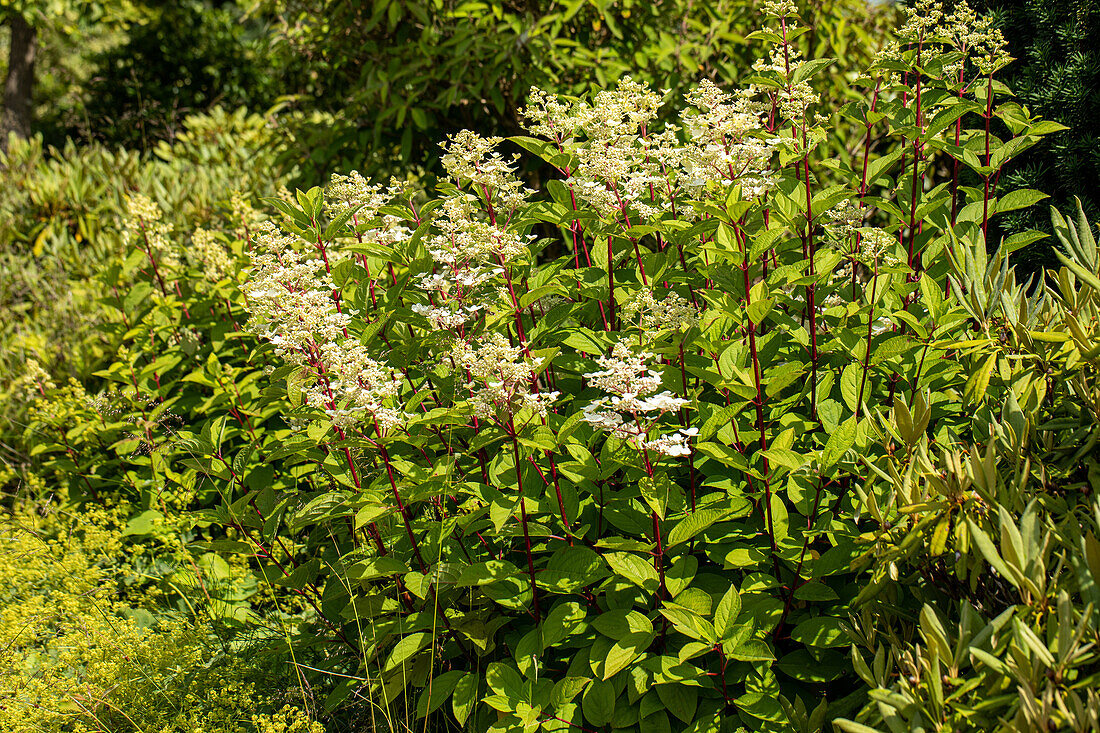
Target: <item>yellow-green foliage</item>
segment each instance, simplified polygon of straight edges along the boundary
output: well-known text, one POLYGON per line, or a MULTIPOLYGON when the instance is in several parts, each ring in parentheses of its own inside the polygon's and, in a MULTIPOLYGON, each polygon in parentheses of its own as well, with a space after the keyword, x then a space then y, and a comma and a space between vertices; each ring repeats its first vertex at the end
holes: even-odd
POLYGON ((277 685, 248 661, 250 655, 218 642, 203 624, 158 613, 158 621, 145 625, 152 617, 140 607, 155 600, 156 593, 120 594, 117 580, 135 570, 128 560, 119 519, 104 510, 86 508, 76 520, 54 508, 48 512, 22 507, 7 517, 0 532, 0 572, 6 580, 0 591, 0 731, 24 731, 190 733, 253 731, 260 733, 323 733, 323 727, 302 710, 303 696, 289 684, 277 685))

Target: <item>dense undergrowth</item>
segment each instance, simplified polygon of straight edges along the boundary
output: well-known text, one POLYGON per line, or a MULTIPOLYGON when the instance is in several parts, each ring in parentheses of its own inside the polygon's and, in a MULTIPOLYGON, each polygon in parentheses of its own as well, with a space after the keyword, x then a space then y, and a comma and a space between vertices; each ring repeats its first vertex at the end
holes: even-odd
MULTIPOLYGON (((246 158, 204 164, 200 153, 164 150, 145 182, 127 179, 123 215, 105 222, 112 248, 84 297, 97 300, 95 379, 67 382, 55 366, 32 363, 9 389, 12 512, 4 556, 19 579, 0 613, 7 634, 0 705, 29 730, 315 730, 406 729, 712 731, 1094 730, 1100 723, 1098 684, 1100 357, 1100 249, 1082 212, 1052 212, 1062 267, 1023 283, 1009 261, 1041 233, 985 241, 997 218, 1043 199, 1040 191, 1003 189, 1000 171, 1059 127, 1031 116, 996 79, 1006 62, 1001 36, 962 7, 949 13, 923 2, 835 110, 817 93, 829 61, 800 55, 804 31, 789 4, 771 4, 767 27, 753 37, 768 48, 744 89, 725 91, 705 80, 681 99, 625 79, 585 101, 532 91, 525 112, 529 135, 510 141, 556 174, 532 191, 499 140, 462 132, 444 143, 446 178, 433 193, 397 180, 375 186, 353 172, 321 188, 274 196, 279 180, 233 177, 246 158), (206 190, 179 171, 207 171, 206 190)), ((41 247, 70 247, 85 225, 47 224, 41 247)), ((261 127, 241 119, 261 152, 279 147, 261 127)))

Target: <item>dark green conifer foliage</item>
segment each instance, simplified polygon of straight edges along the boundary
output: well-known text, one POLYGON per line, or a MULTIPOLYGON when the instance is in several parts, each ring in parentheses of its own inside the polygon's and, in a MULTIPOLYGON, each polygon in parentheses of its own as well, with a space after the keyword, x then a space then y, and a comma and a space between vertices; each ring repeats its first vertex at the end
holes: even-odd
MULTIPOLYGON (((1088 218, 1095 221, 1100 210, 1100 0, 983 0, 984 11, 992 14, 1008 41, 1009 51, 1017 60, 1004 70, 1002 79, 1031 112, 1066 125, 1071 129, 1052 136, 1041 149, 1033 149, 1020 156, 999 184, 1005 190, 1021 187, 1035 188, 1051 195, 1051 199, 1005 216, 1000 223, 1000 233, 1005 235, 1035 227, 1050 232, 1049 205, 1072 211, 1074 195, 1081 198, 1088 218)), ((1044 240, 1020 254, 1018 264, 1032 268, 1041 264, 1054 265, 1053 238, 1044 240)))

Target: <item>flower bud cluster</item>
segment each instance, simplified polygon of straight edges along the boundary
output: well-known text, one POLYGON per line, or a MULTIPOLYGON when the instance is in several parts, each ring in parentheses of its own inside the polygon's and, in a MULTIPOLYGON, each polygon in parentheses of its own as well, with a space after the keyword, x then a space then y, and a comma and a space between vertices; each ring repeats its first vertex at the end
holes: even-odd
POLYGON ((712 181, 724 187, 739 182, 746 197, 758 197, 775 185, 771 162, 778 139, 763 130, 768 107, 756 99, 760 92, 753 87, 734 96, 723 92, 707 79, 686 96, 689 107, 681 114, 681 126, 669 125, 662 130, 653 130, 665 93, 658 94, 624 76, 615 89, 598 92, 591 104, 581 101, 568 105, 535 88, 531 90, 530 104, 524 111, 530 132, 551 138, 576 160, 574 166, 565 170, 569 187, 579 197, 607 217, 627 225, 640 223, 629 218, 634 215, 648 221, 677 206, 679 211, 691 210, 684 198, 698 197, 712 181))
MULTIPOLYGON (((851 260, 856 260, 868 267, 873 267, 876 260, 885 265, 892 266, 900 265, 901 261, 895 253, 897 241, 893 235, 878 227, 862 226, 863 210, 846 198, 824 215, 828 222, 824 226, 830 237, 829 242, 832 246, 851 260)), ((850 278, 851 270, 836 275, 850 278)))
POLYGON ((202 265, 205 278, 212 283, 219 283, 233 272, 233 263, 226 249, 219 241, 219 237, 215 232, 202 228, 197 228, 192 235, 193 252, 196 260, 202 265))
POLYGON ((37 359, 32 358, 27 360, 23 374, 12 381, 11 391, 14 395, 23 392, 28 397, 32 398, 42 393, 55 389, 57 385, 49 374, 41 365, 37 359))
POLYGON ((636 323, 643 332, 654 332, 671 329, 689 328, 699 322, 699 310, 680 295, 671 291, 660 301, 656 300, 652 291, 644 287, 636 297, 623 308, 624 316, 629 320, 636 323))
POLYGON ((684 158, 685 177, 696 190, 700 190, 709 182, 716 182, 723 188, 736 182, 741 183, 743 196, 750 198, 760 197, 774 185, 775 179, 770 164, 776 141, 771 137, 763 138, 755 133, 762 129, 766 112, 763 105, 746 92, 739 93, 736 97, 722 90, 709 80, 703 79, 698 86, 686 95, 687 108, 680 115, 690 143, 684 158))
POLYGON ((163 269, 169 270, 179 266, 179 255, 168 239, 174 228, 170 222, 164 221, 160 206, 149 197, 139 193, 126 196, 127 215, 123 222, 123 235, 127 245, 137 247, 156 259, 158 266, 163 269))
MULTIPOLYGON (((916 55, 923 69, 931 68, 933 59, 939 57, 942 77, 949 85, 964 89, 970 85, 963 77, 969 61, 981 76, 993 74, 1013 60, 1006 50, 1007 44, 1000 30, 993 27, 993 20, 988 16, 980 16, 963 0, 954 4, 950 14, 945 13, 939 0, 920 0, 906 9, 906 22, 897 34, 897 40, 890 42, 876 55, 876 62, 903 60, 906 54, 916 55)), ((900 79, 896 74, 891 76, 892 83, 899 83, 900 79)), ((910 75, 914 84, 917 75, 910 75)))
POLYGON ((550 405, 560 396, 559 392, 537 392, 535 388, 537 384, 536 366, 532 360, 523 356, 521 347, 512 347, 500 333, 493 333, 476 347, 464 341, 458 341, 452 351, 451 356, 457 368, 463 369, 469 377, 468 387, 471 391, 470 401, 478 417, 497 418, 504 416, 513 416, 524 410, 529 410, 540 416, 545 416, 550 405))
POLYGON ((414 281, 418 288, 430 294, 430 305, 414 304, 412 309, 429 320, 437 328, 449 330, 459 329, 496 301, 501 278, 509 264, 525 259, 529 252, 529 243, 533 238, 485 221, 477 197, 457 190, 445 198, 435 223, 438 233, 430 237, 425 244, 436 266, 433 271, 421 275, 414 281))
POLYGON ((355 221, 365 221, 375 218, 382 207, 394 200, 407 194, 408 184, 391 177, 389 185, 371 184, 357 171, 352 170, 348 175, 332 174, 325 195, 325 211, 332 219, 343 215, 350 211, 355 211, 355 221))
POLYGON ((584 375, 591 385, 609 394, 584 407, 583 420, 596 428, 624 440, 635 448, 668 456, 684 456, 690 453, 688 441, 699 432, 694 428, 680 429, 673 433, 649 437, 661 417, 667 413, 678 411, 690 402, 667 391, 657 393, 661 382, 659 373, 648 368, 647 363, 654 355, 647 352, 634 354, 624 341, 614 345, 610 358, 601 356, 597 360, 602 370, 584 375))
POLYGON ((234 225, 234 234, 237 239, 248 241, 252 230, 264 217, 255 209, 251 205, 241 192, 234 192, 230 198, 230 218, 234 225))
POLYGON ((250 325, 272 344, 279 355, 291 363, 305 366, 310 384, 303 390, 306 403, 325 412, 335 426, 345 429, 368 420, 374 421, 379 435, 384 435, 407 419, 407 415, 392 407, 392 401, 398 396, 403 378, 400 373, 370 357, 366 349, 346 332, 355 312, 341 311, 334 296, 335 286, 318 258, 300 253, 298 240, 282 232, 270 222, 261 222, 256 233, 250 276, 244 287, 251 313, 250 325))
POLYGON ((535 192, 525 189, 515 174, 517 155, 508 161, 496 149, 504 139, 497 137, 482 137, 469 130, 464 130, 449 137, 448 142, 443 145, 445 152, 441 162, 449 178, 458 185, 469 183, 475 191, 486 197, 488 205, 499 215, 506 216, 525 202, 528 196, 535 192))

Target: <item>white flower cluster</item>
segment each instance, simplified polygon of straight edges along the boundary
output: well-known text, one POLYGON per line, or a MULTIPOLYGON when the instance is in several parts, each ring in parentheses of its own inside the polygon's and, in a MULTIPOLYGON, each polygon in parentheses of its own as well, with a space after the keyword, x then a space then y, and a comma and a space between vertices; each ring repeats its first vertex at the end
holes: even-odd
POLYGON ((407 184, 392 177, 387 186, 369 183, 359 172, 353 170, 348 175, 332 174, 325 196, 325 208, 330 217, 340 216, 352 210, 356 211, 355 217, 357 221, 366 221, 374 218, 383 206, 407 193, 407 184))
POLYGON ((472 393, 470 400, 478 417, 495 418, 505 415, 513 416, 525 409, 530 410, 540 416, 545 416, 550 405, 560 396, 559 392, 539 392, 533 390, 537 384, 536 365, 522 355, 522 348, 511 346, 502 334, 494 333, 475 347, 463 341, 457 343, 451 354, 456 366, 466 371, 470 379, 468 386, 472 393))
POLYGON ((597 361, 603 370, 584 375, 590 384, 609 394, 591 403, 584 408, 583 420, 596 428, 626 441, 635 448, 669 456, 684 456, 690 453, 689 440, 699 432, 696 428, 684 428, 673 433, 649 437, 660 418, 667 413, 679 410, 690 402, 686 399, 678 397, 667 391, 656 393, 660 386, 660 375, 647 367, 647 361, 653 358, 653 354, 646 352, 634 354, 624 341, 614 345, 611 357, 599 357, 597 361))
POLYGON ((305 392, 306 402, 325 411, 335 425, 346 428, 360 423, 369 417, 375 421, 379 435, 389 434, 393 428, 404 423, 410 416, 387 405, 399 395, 403 378, 399 372, 372 359, 365 348, 351 339, 338 342, 329 342, 319 346, 320 361, 324 366, 323 377, 305 392))
POLYGON ((172 246, 168 238, 174 228, 170 222, 163 221, 162 212, 158 204, 143 194, 126 195, 127 215, 123 222, 123 234, 127 245, 137 247, 148 252, 155 257, 160 268, 169 270, 179 265, 178 254, 172 246))
POLYGON ((347 333, 353 312, 341 312, 334 297, 335 287, 318 258, 299 253, 297 239, 282 232, 269 222, 261 222, 257 227, 250 276, 244 288, 251 314, 250 325, 272 344, 279 355, 291 363, 305 366, 312 382, 304 390, 306 403, 325 412, 336 427, 346 428, 372 418, 380 435, 386 434, 408 417, 388 404, 399 394, 402 378, 399 373, 371 358, 365 348, 347 333))
POLYGON ((485 309, 495 293, 505 266, 527 255, 529 239, 480 219, 476 198, 458 191, 444 200, 436 225, 440 232, 430 237, 426 244, 436 267, 435 271, 422 274, 415 281, 416 287, 430 294, 431 304, 413 304, 412 309, 430 321, 437 329, 454 330, 463 326, 485 309))
POLYGON ((476 191, 488 197, 487 202, 498 215, 506 216, 524 202, 528 196, 534 192, 524 188, 515 174, 517 155, 509 162, 496 149, 503 140, 498 137, 482 137, 471 131, 465 130, 451 136, 443 146, 445 153, 441 161, 448 176, 457 184, 470 183, 476 191))
POLYGON ((283 233, 270 222, 262 222, 256 229, 250 276, 243 289, 247 298, 253 327, 265 329, 262 333, 275 347, 277 354, 296 363, 304 363, 318 343, 329 343, 341 337, 351 320, 349 314, 339 312, 333 299, 334 284, 316 257, 304 255, 297 249, 298 239, 283 233))
POLYGON ((699 322, 699 310, 676 292, 669 292, 663 300, 657 302, 652 291, 644 287, 636 297, 623 308, 624 317, 637 324, 643 332, 653 332, 668 329, 688 328, 699 322))
POLYGON ((218 240, 218 236, 215 232, 202 228, 197 228, 192 235, 193 250, 195 258, 202 265, 206 279, 212 283, 217 283, 224 279, 233 272, 233 264, 228 252, 218 240))
MULTIPOLYGON (((780 139, 764 131, 767 107, 756 99, 761 93, 754 87, 731 96, 705 78, 687 97, 688 108, 681 114, 681 126, 669 125, 662 130, 653 130, 664 96, 624 76, 615 88, 598 92, 591 102, 565 103, 540 90, 531 89, 528 107, 523 111, 531 133, 550 138, 576 158, 575 168, 565 170, 567 183, 577 196, 609 218, 630 225, 654 218, 675 206, 684 213, 690 205, 679 200, 688 196, 697 198, 712 182, 724 187, 738 182, 747 198, 760 197, 776 183, 770 162, 780 139)), ((812 103, 800 85, 788 94, 790 105, 812 103)))
MULTIPOLYGON (((928 69, 934 57, 941 57, 941 77, 951 85, 965 87, 969 84, 962 78, 968 61, 972 61, 980 75, 992 74, 1010 62, 1013 58, 1006 52, 1007 44, 1000 30, 993 27, 993 20, 988 16, 980 16, 963 0, 955 4, 950 14, 944 14, 940 0, 919 0, 914 4, 906 8, 906 22, 898 32, 896 40, 886 45, 876 56, 876 61, 900 60, 903 55, 903 48, 910 51, 919 47, 921 66, 928 69)), ((901 83, 898 75, 891 75, 892 83, 901 83)), ((914 84, 918 75, 910 75, 914 84)))
POLYGON ((775 179, 770 163, 777 139, 756 134, 762 128, 766 110, 749 92, 742 92, 736 97, 719 89, 714 83, 705 79, 685 96, 689 107, 681 113, 681 120, 691 143, 684 158, 685 175, 690 185, 699 190, 709 182, 716 182, 724 187, 736 182, 741 185, 743 195, 749 198, 760 197, 774 185, 775 179))
POLYGON ((571 172, 570 182, 580 197, 612 219, 622 216, 624 206, 628 204, 644 219, 653 218, 672 206, 667 194, 667 171, 678 169, 682 160, 681 148, 671 127, 661 133, 649 129, 656 120, 663 96, 624 76, 615 89, 598 91, 591 104, 580 102, 573 108, 571 125, 585 133, 586 144, 572 146, 578 160, 576 170, 571 172))
MULTIPOLYGON (((809 110, 820 102, 820 95, 814 91, 807 79, 793 84, 789 83, 805 63, 800 51, 792 45, 785 48, 779 44, 771 49, 769 60, 759 59, 753 64, 753 69, 758 72, 772 72, 787 81, 777 92, 777 106, 781 117, 787 121, 796 122, 806 119, 809 110)), ((826 119, 816 115, 810 122, 819 123, 826 119)))
MULTIPOLYGON (((829 242, 839 251, 847 257, 863 263, 866 267, 873 267, 876 260, 888 266, 895 266, 901 263, 895 252, 897 241, 895 237, 881 228, 861 225, 863 220, 863 210, 850 200, 845 199, 832 209, 824 213, 826 218, 825 230, 830 236, 829 242)), ((843 273, 843 277, 850 277, 851 273, 850 269, 843 273)))
POLYGON ((521 115, 528 120, 527 128, 532 134, 553 140, 560 145, 570 142, 576 133, 579 120, 572 115, 571 105, 560 101, 557 97, 533 86, 529 92, 528 106, 521 110, 521 115))

